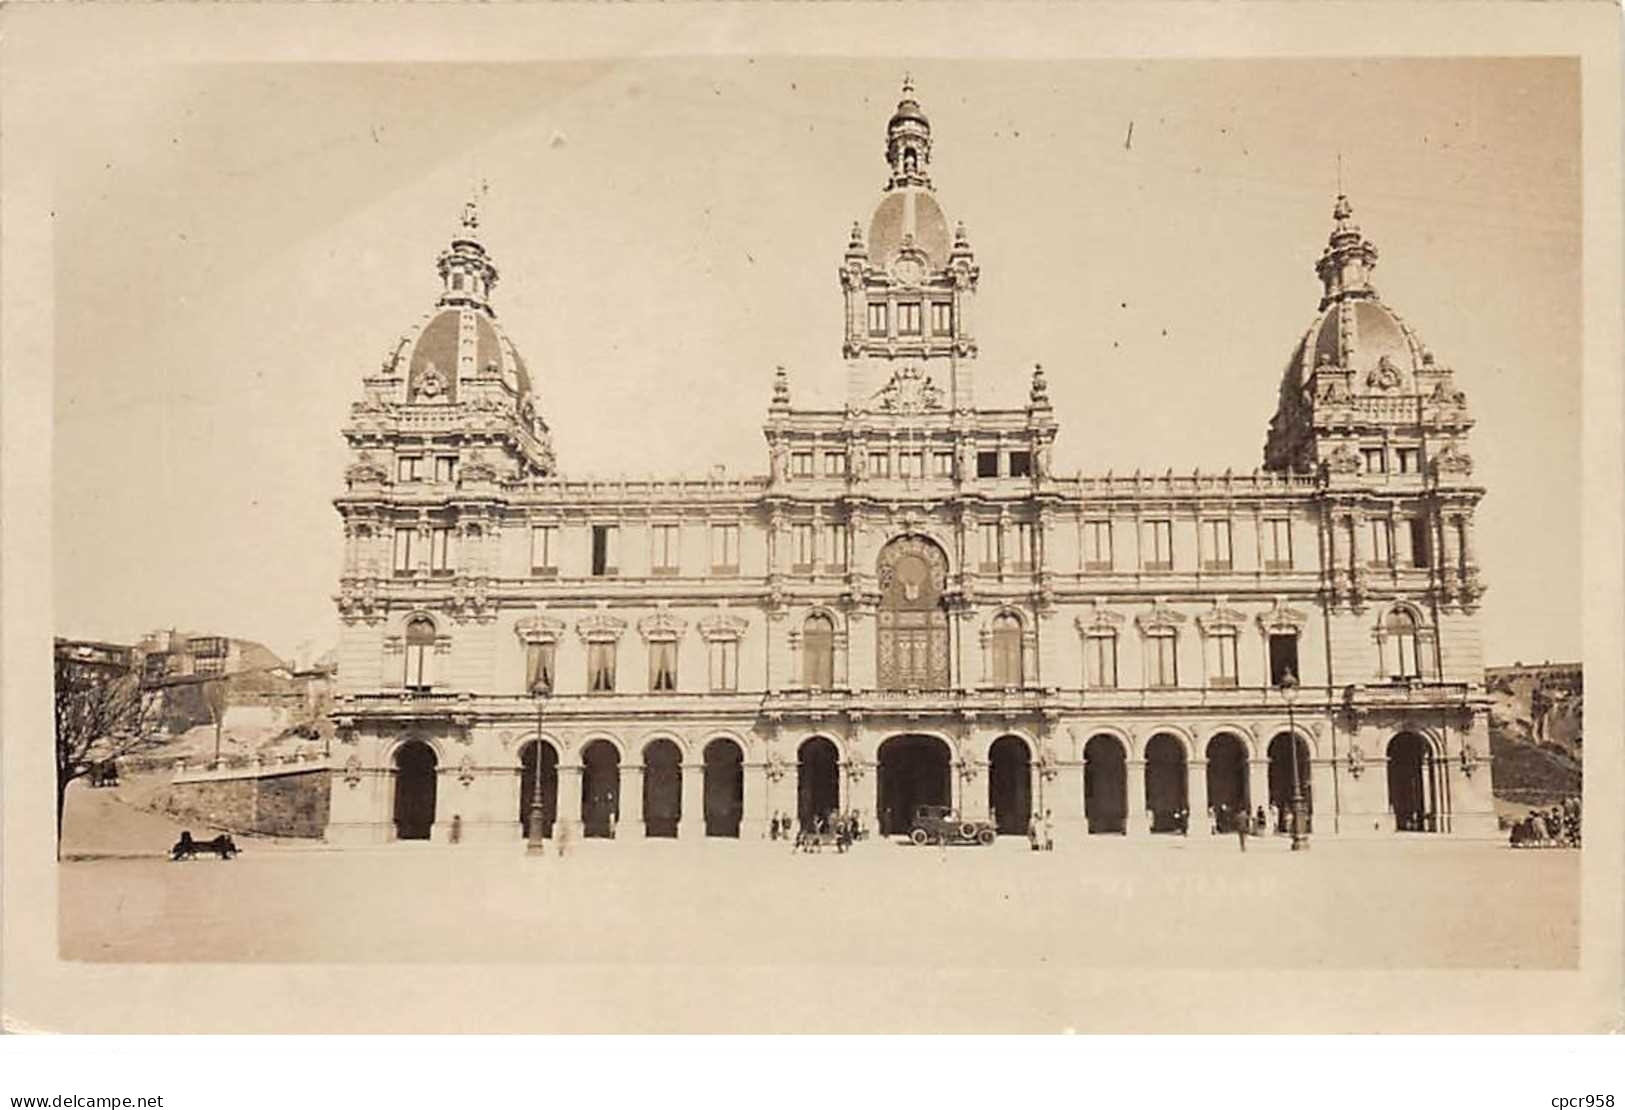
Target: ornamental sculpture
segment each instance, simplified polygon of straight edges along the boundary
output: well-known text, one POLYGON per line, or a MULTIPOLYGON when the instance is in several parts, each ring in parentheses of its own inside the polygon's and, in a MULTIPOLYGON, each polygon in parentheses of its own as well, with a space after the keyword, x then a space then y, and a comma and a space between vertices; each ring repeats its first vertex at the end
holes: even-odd
POLYGON ((914 414, 922 412, 940 410, 943 406, 943 393, 919 367, 910 365, 903 367, 894 373, 889 383, 874 395, 875 406, 879 411, 903 414, 914 414))

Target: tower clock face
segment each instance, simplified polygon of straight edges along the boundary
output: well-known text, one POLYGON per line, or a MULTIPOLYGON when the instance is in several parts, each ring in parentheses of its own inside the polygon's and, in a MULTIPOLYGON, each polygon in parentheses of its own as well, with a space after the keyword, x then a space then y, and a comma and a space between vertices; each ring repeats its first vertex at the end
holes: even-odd
POLYGON ((913 257, 904 257, 898 259, 893 267, 893 275, 900 282, 911 285, 919 283, 924 273, 924 268, 920 261, 913 257))

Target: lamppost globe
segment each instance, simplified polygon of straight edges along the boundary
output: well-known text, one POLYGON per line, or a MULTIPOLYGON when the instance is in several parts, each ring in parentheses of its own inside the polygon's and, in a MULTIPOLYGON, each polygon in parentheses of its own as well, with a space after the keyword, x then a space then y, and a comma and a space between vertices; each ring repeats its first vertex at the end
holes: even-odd
POLYGON ((533 746, 533 757, 531 783, 532 787, 528 818, 527 841, 527 854, 540 856, 545 855, 545 818, 541 777, 542 764, 541 755, 543 712, 545 700, 552 690, 546 680, 542 679, 533 684, 531 691, 536 700, 536 735, 533 746))

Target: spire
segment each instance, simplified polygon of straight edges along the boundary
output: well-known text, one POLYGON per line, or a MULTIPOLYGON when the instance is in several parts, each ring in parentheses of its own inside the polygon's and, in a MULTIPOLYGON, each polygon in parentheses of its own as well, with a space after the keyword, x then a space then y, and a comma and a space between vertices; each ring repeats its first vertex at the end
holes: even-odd
POLYGON ((1334 303, 1347 299, 1375 298, 1376 292, 1368 280, 1377 259, 1377 249, 1369 240, 1365 239, 1358 225, 1352 222, 1353 210, 1347 196, 1339 193, 1332 211, 1334 226, 1328 240, 1328 244, 1316 264, 1316 271, 1323 284, 1322 310, 1334 303))
POLYGON ((467 306, 477 308, 493 314, 489 302, 490 295, 498 279, 498 272, 489 258, 478 233, 480 220, 479 197, 487 190, 483 182, 464 204, 459 223, 447 250, 443 251, 437 261, 438 272, 443 282, 443 291, 437 303, 441 306, 467 306))
POLYGON ((900 101, 888 124, 887 135, 887 159, 891 170, 887 190, 905 187, 932 188, 929 172, 931 142, 930 123, 914 96, 915 89, 910 75, 905 74, 900 101))
POLYGON ((788 410, 790 403, 790 392, 786 368, 782 365, 778 365, 775 370, 772 397, 770 408, 774 410, 788 410))

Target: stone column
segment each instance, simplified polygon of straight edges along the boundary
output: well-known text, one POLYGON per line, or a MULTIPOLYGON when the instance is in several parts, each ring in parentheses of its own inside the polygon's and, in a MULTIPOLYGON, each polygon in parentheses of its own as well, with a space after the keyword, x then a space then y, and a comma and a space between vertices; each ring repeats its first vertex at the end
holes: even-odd
POLYGON ((704 790, 704 763, 685 763, 681 768, 681 811, 678 827, 679 838, 686 840, 699 840, 705 837, 704 790))
POLYGON ((1054 778, 1044 784, 1044 806, 1053 813, 1057 840, 1069 841, 1086 837, 1087 829, 1083 783, 1083 765, 1079 763, 1057 763, 1054 767, 1054 778))
POLYGON ((1203 760, 1193 760, 1188 763, 1188 783, 1187 792, 1189 815, 1188 824, 1189 836, 1210 836, 1212 825, 1208 812, 1209 804, 1207 786, 1207 762, 1203 760))
POLYGON ((582 769, 577 765, 560 765, 557 770, 558 787, 554 837, 567 836, 571 839, 578 839, 580 835, 581 811, 582 769))
POLYGON ((617 839, 643 839, 646 832, 643 813, 644 768, 640 765, 623 763, 620 768, 620 779, 619 819, 615 828, 617 839))
POLYGON ((1249 777, 1249 814, 1255 813, 1258 807, 1263 806, 1269 819, 1271 831, 1275 821, 1273 810, 1270 806, 1268 773, 1269 765, 1267 758, 1250 760, 1248 765, 1249 777))
POLYGON ((747 762, 744 767, 743 800, 743 810, 740 829, 740 840, 760 840, 766 838, 768 821, 771 813, 770 785, 764 764, 747 762))
POLYGON ((1125 762, 1127 809, 1125 817, 1125 834, 1131 838, 1150 834, 1151 817, 1147 807, 1146 790, 1146 764, 1144 760, 1132 759, 1125 762))

